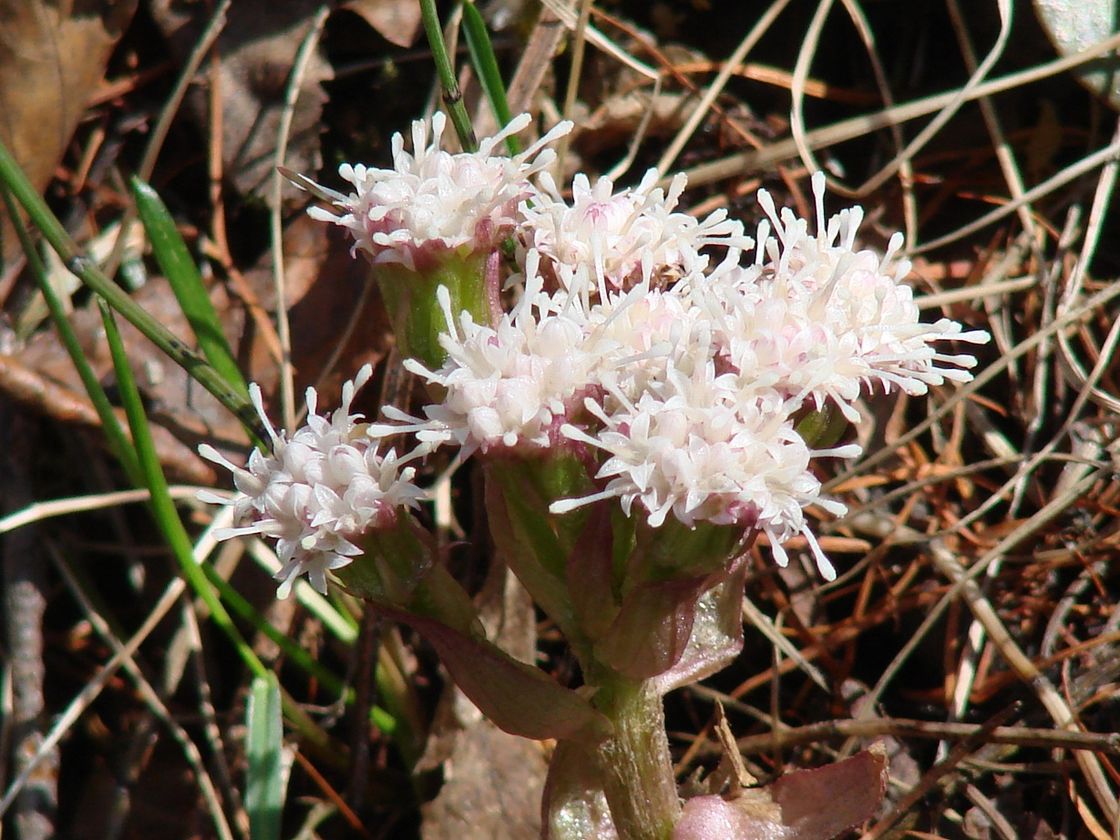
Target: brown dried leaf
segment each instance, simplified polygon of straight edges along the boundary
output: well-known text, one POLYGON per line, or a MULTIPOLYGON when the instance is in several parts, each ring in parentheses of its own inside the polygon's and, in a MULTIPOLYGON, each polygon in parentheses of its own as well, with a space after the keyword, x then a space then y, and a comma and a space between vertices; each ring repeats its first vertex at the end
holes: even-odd
MULTIPOLYGON (((243 194, 261 194, 268 184, 274 168, 280 118, 293 60, 321 3, 317 0, 292 0, 280 4, 269 0, 238 0, 230 6, 227 23, 216 45, 221 67, 220 80, 223 167, 227 178, 243 194)), ((288 138, 286 165, 294 170, 315 173, 320 165, 320 132, 322 107, 326 99, 321 83, 333 77, 329 63, 317 52, 311 56, 301 83, 288 138)), ((208 4, 186 4, 168 0, 152 0, 151 14, 168 38, 176 55, 183 60, 193 49, 207 21, 208 4)), ((209 125, 208 88, 197 90, 188 100, 198 122, 209 125)), ((285 196, 292 198, 298 194, 294 187, 285 185, 285 196)))
POLYGON ((419 30, 421 19, 420 4, 412 0, 348 0, 341 7, 353 12, 361 17, 376 31, 389 42, 400 47, 410 47, 414 42, 419 30))
MULTIPOLYGON (((23 356, 0 355, 0 392, 7 398, 42 416, 50 417, 65 425, 100 429, 100 420, 95 409, 84 392, 61 385, 25 366, 23 356)), ((160 461, 173 480, 210 486, 216 479, 215 471, 191 449, 175 438, 167 429, 153 424, 152 431, 154 445, 160 461)), ((118 411, 118 421, 128 435, 127 419, 122 411, 118 411)))
MULTIPOLYGON (((42 190, 50 179, 84 111, 90 95, 102 81, 108 57, 135 10, 137 0, 76 0, 70 3, 54 3, 41 0, 0 0, 0 136, 37 190, 42 190)), ((4 213, 2 233, 4 263, 13 257, 21 247, 4 213)))
POLYGON ((819 768, 794 772, 781 777, 770 786, 774 800, 782 810, 783 823, 793 829, 796 840, 827 840, 871 817, 877 809, 885 791, 887 776, 887 758, 885 750, 878 744, 841 762, 819 768))

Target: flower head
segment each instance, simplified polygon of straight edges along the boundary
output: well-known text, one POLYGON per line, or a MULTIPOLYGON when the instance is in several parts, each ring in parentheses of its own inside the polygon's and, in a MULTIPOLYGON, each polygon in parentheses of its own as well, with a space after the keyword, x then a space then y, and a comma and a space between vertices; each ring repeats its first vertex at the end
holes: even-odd
POLYGON ((739 372, 745 391, 775 388, 789 399, 810 400, 818 407, 831 398, 853 422, 859 418, 852 404, 861 392, 879 384, 887 393, 895 388, 916 396, 947 380, 968 381, 974 357, 940 353, 933 343, 953 339, 979 344, 989 339, 985 331, 962 331, 961 325, 946 318, 923 324, 911 288, 902 281, 910 268, 908 261, 893 259, 903 240, 896 234, 884 257, 855 247, 854 241, 863 212, 857 207, 823 219, 823 176, 813 177, 819 214, 817 235, 810 235, 807 223, 784 208, 779 215, 766 191, 760 191, 759 200, 770 219, 760 227, 756 264, 718 272, 693 284, 694 298, 712 320, 727 364, 739 372), (775 237, 769 236, 769 223, 774 225, 775 237))
POLYGON ((578 300, 561 293, 550 296, 542 291, 537 257, 531 253, 526 261, 527 289, 513 311, 501 315, 495 327, 476 323, 469 312, 453 313, 446 288, 438 291, 448 329, 440 340, 448 355, 442 367, 432 372, 415 360, 408 360, 405 367, 445 390, 442 402, 425 408, 426 420, 409 417, 390 408, 386 412, 391 419, 406 421, 404 429, 416 432, 420 440, 436 444, 454 442, 465 459, 477 450, 547 447, 559 440, 558 429, 572 407, 578 407, 583 394, 594 384, 593 372, 603 361, 592 349, 586 330, 586 317, 578 300))
POLYGON ((843 513, 843 505, 821 498, 821 484, 809 470, 810 456, 851 457, 859 453, 858 446, 812 452, 792 427, 788 405, 775 395, 743 403, 738 398, 734 374, 718 373, 711 359, 694 364, 684 356, 668 358, 662 379, 633 402, 616 390, 601 405, 588 398, 587 409, 601 420, 602 427, 593 431, 566 424, 562 430, 567 437, 607 453, 595 479, 607 481, 600 492, 552 504, 553 513, 561 513, 603 498, 618 498, 627 515, 638 504, 653 527, 659 527, 670 513, 688 527, 702 521, 757 529, 767 534, 780 565, 788 563, 782 544, 797 534, 805 534, 824 577, 831 579, 836 575, 808 528, 803 508, 813 503, 833 513, 843 513))
POLYGON ((571 205, 564 201, 551 177, 542 174, 543 194, 521 207, 521 231, 526 247, 537 250, 551 265, 580 269, 600 287, 629 288, 640 282, 662 284, 673 281, 686 272, 702 269, 709 261, 700 252, 705 246, 718 245, 734 250, 750 247, 753 241, 743 235, 742 223, 727 219, 725 210, 716 211, 703 220, 675 210, 686 181, 684 174, 675 177, 667 193, 656 185, 660 174, 651 168, 636 187, 616 190, 610 178, 600 177, 593 185, 582 172, 573 179, 571 205))
MULTIPOLYGON (((238 493, 233 502, 235 518, 249 523, 217 532, 218 539, 250 534, 275 539, 282 566, 275 579, 280 580, 279 597, 287 597, 297 577, 306 572, 314 588, 326 594, 326 572, 346 565, 363 550, 354 543, 370 530, 394 526, 401 507, 415 508, 424 494, 412 481, 416 469, 405 464, 424 453, 422 448, 400 458, 393 448, 380 455, 377 437, 369 435, 359 415, 349 411, 356 391, 371 377, 372 367, 365 365, 354 380, 344 384, 340 408, 328 415, 317 414, 317 394, 313 388, 307 389, 308 422, 289 436, 274 429, 265 412, 259 386, 250 385, 251 398, 268 432, 272 447, 269 454, 254 449, 245 468, 237 467, 209 445, 199 446, 200 455, 232 471, 238 493)), ((200 498, 222 504, 223 498, 203 493, 200 498)))
POLYGON ((375 263, 399 263, 412 270, 421 270, 438 258, 440 251, 464 249, 487 252, 511 234, 518 221, 518 205, 534 192, 528 178, 553 161, 556 154, 545 146, 571 129, 571 122, 560 123, 525 151, 513 157, 494 154, 495 148, 511 135, 523 130, 531 121, 528 113, 516 117, 498 134, 482 141, 477 152, 450 153, 440 148, 447 119, 438 111, 431 119, 431 136, 426 121, 415 121, 412 126, 413 152, 405 152, 403 135, 396 133, 392 139, 393 169, 383 169, 343 163, 338 172, 356 190, 348 195, 325 191, 338 212, 312 207, 311 216, 346 227, 355 239, 354 249, 365 251, 375 263))

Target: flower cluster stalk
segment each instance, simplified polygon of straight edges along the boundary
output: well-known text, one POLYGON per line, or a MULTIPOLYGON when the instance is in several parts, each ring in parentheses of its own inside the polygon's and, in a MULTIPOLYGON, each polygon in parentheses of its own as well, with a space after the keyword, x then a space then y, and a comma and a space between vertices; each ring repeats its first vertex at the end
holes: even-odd
POLYGON ((596 688, 595 706, 612 723, 612 733, 596 750, 596 765, 618 837, 639 840, 668 840, 682 812, 665 728, 662 698, 650 682, 612 678, 596 688))

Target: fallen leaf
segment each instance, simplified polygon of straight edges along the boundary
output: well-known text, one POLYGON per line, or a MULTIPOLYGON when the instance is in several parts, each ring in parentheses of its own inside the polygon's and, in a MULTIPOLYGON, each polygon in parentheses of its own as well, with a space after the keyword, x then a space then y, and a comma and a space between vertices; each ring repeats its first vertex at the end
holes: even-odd
MULTIPOLYGON (((88 99, 102 81, 109 56, 136 9, 136 0, 79 0, 69 3, 51 3, 40 0, 0 0, 0 136, 36 190, 42 191, 51 178, 87 106, 88 99)), ((3 261, 5 265, 21 248, 6 215, 2 214, 3 261)))
POLYGON ((874 815, 883 796, 886 782, 886 756, 882 748, 874 747, 842 761, 816 769, 795 771, 785 775, 769 786, 738 791, 732 796, 707 795, 694 797, 685 803, 682 816, 674 830, 673 840, 830 840, 874 815))
MULTIPOLYGON (((244 195, 263 195, 273 174, 282 108, 295 56, 321 4, 318 0, 291 0, 279 4, 270 0, 238 0, 231 5, 226 25, 216 43, 220 64, 222 154, 225 177, 244 195)), ((314 173, 320 168, 320 138, 322 107, 327 97, 321 84, 333 77, 330 66, 318 51, 311 56, 302 79, 289 133, 285 165, 295 170, 314 173)), ((173 0, 151 0, 151 15, 168 38, 175 54, 183 60, 194 47, 207 21, 209 4, 180 3, 173 0)), ((188 101, 198 123, 209 125, 208 85, 193 91, 188 101)), ((294 187, 284 184, 285 196, 292 199, 299 194, 294 187)))
POLYGON ((418 33, 421 21, 420 4, 412 0, 349 0, 341 6, 360 16, 376 31, 389 42, 400 47, 408 47, 413 44, 418 33))

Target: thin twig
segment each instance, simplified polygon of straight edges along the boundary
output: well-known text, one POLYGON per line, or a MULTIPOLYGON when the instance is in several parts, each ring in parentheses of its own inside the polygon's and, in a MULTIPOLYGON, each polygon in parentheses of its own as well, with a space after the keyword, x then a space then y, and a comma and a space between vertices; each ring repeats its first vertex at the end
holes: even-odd
MULTIPOLYGON (((919 132, 917 136, 886 165, 861 185, 850 190, 852 196, 866 195, 876 190, 902 166, 903 162, 908 161, 936 135, 978 88, 1005 49, 1011 31, 1012 9, 1011 0, 995 0, 1000 14, 1000 31, 991 50, 963 87, 956 90, 932 120, 919 132)), ((818 169, 805 129, 802 110, 803 99, 799 84, 794 87, 791 120, 791 133, 800 157, 810 171, 818 169)), ((821 0, 807 35, 794 72, 795 80, 803 80, 807 76, 816 41, 832 0, 821 0)))
MULTIPOLYGON (((1023 180, 1013 153, 989 96, 978 97, 977 102, 991 138, 994 150, 1012 198, 1017 200, 1024 191, 1023 180)), ((951 22, 959 44, 966 67, 970 73, 976 73, 978 68, 975 51, 960 8, 959 0, 948 0, 948 9, 951 22)), ((1023 204, 1018 211, 1020 222, 1032 241, 1036 241, 1036 226, 1028 204, 1023 204)))
POLYGON ((666 173, 675 161, 737 68, 741 66, 749 53, 768 30, 774 21, 789 4, 790 0, 775 0, 750 30, 721 68, 718 74, 705 91, 657 163, 656 168, 662 173, 666 173))
MULTIPOLYGON (((832 720, 739 738, 737 742, 740 751, 747 755, 764 753, 776 745, 783 748, 812 744, 836 738, 867 738, 885 737, 956 741, 977 737, 983 729, 982 725, 897 718, 874 718, 863 720, 832 720)), ((983 742, 1036 748, 1082 750, 1120 756, 1120 733, 1100 733, 1017 726, 999 726, 985 733, 983 742)))
MULTIPOLYGON (((180 748, 211 814, 218 836, 226 840, 232 840, 233 834, 221 806, 221 802, 201 754, 188 733, 172 716, 158 693, 147 679, 131 654, 125 654, 119 663, 135 686, 141 699, 152 713, 168 730, 180 748)), ((78 602, 94 630, 119 656, 124 651, 125 647, 96 607, 90 600, 66 559, 56 547, 48 543, 54 563, 73 596, 78 602)))
MULTIPOLYGON (((593 0, 579 0, 579 12, 574 31, 571 49, 571 62, 563 106, 562 115, 565 120, 571 119, 576 102, 582 71, 590 11, 593 0)), ((562 175, 571 135, 565 135, 557 144, 556 172, 562 175)))
POLYGON ((272 175, 270 218, 274 286, 276 299, 277 330, 282 350, 280 377, 280 398, 283 421, 287 429, 295 429, 294 376, 291 357, 291 340, 284 269, 282 218, 282 192, 284 180, 278 167, 284 167, 293 114, 308 64, 313 54, 329 12, 329 7, 325 4, 319 7, 297 51, 285 93, 285 98, 278 125, 275 165, 272 175))
POLYGON ((1011 706, 981 726, 976 733, 967 737, 957 744, 944 759, 924 774, 919 784, 902 796, 891 811, 874 825, 871 830, 862 835, 861 840, 875 840, 885 834, 899 819, 925 796, 941 778, 953 771, 966 756, 977 749, 990 739, 991 732, 1017 711, 1016 706, 1011 706))
POLYGON ((908 256, 933 250, 964 238, 1017 211, 1019 207, 1024 206, 1060 188, 1102 165, 1116 160, 1120 153, 1120 139, 1115 139, 1106 147, 1086 156, 1076 163, 1072 164, 1026 192, 954 231, 918 246, 908 248, 906 252, 908 256))
MULTIPOLYGON (((939 546, 931 546, 934 563, 960 590, 973 614, 984 626, 993 643, 1020 679, 1034 690, 1039 700, 1059 728, 1069 731, 1080 731, 1075 714, 1060 692, 1046 676, 1042 674, 1011 636, 998 614, 976 583, 972 568, 966 572, 950 551, 939 546)), ((1098 805, 1114 830, 1118 821, 1117 799, 1096 756, 1090 752, 1077 751, 1075 758, 1098 805)), ((1051 502, 1026 523, 1034 526, 1020 540, 1032 533, 1049 518, 1041 516, 1049 507, 1051 517, 1065 510, 1073 500, 1079 498, 1095 477, 1091 476, 1069 492, 1051 502)), ((1027 530, 1021 526, 1015 533, 1027 530)))
MULTIPOLYGON (((1113 159, 1106 164, 1100 175, 1090 211, 1081 251, 1059 302, 1058 311, 1065 312, 1069 305, 1080 296, 1085 276, 1096 251, 1110 205, 1120 167, 1117 160, 1113 159)), ((1084 384, 1089 379, 1078 363, 1064 335, 1059 333, 1058 340, 1064 358, 1074 377, 1084 384)), ((1090 392, 1095 400, 1113 412, 1120 412, 1120 400, 1091 387, 1090 392)), ((1113 145, 1120 145, 1120 120, 1118 120, 1113 137, 1113 145)))
MULTIPOLYGON (((31 524, 55 517, 87 511, 116 507, 122 504, 148 501, 151 493, 147 488, 57 499, 43 502, 36 502, 0 518, 0 535, 31 524)), ((194 499, 201 488, 196 485, 172 485, 167 488, 172 499, 194 499)))
MULTIPOLYGON (((807 148, 818 150, 864 136, 874 131, 931 114, 954 102, 960 95, 959 88, 945 93, 937 94, 870 114, 862 115, 809 131, 804 135, 803 142, 807 148)), ((791 137, 757 149, 745 150, 716 161, 699 165, 685 171, 691 186, 697 187, 721 180, 770 170, 778 163, 799 157, 798 145, 791 137)), ((1079 53, 1001 77, 979 85, 966 94, 965 102, 1019 87, 1076 68, 1120 47, 1120 32, 1079 53)), ((554 0, 544 0, 551 4, 554 0)))
POLYGON ((12 780, 0 801, 0 818, 4 815, 37 768, 94 702, 114 675, 155 629, 186 588, 185 578, 176 577, 169 584, 143 623, 130 638, 83 687, 57 718, 36 752, 16 778, 12 780))
POLYGON ((886 447, 868 457, 823 485, 826 492, 892 457, 896 450, 917 438, 953 409, 957 402, 965 400, 1004 371, 1013 360, 1025 355, 1054 333, 1073 325, 1088 317, 1103 305, 1120 296, 1120 282, 1110 285, 1095 294, 1082 305, 1065 313, 1053 323, 1025 339, 982 371, 970 382, 958 388, 946 403, 930 413, 928 417, 894 441, 892 447, 886 447))
MULTIPOLYGON (((918 218, 917 205, 913 190, 914 176, 911 156, 903 154, 905 142, 903 134, 899 125, 890 126, 891 137, 899 160, 899 177, 902 199, 904 224, 907 241, 916 241, 918 234, 918 218)), ((856 0, 841 0, 853 22, 864 44, 883 103, 887 107, 893 106, 895 101, 877 50, 874 35, 869 22, 856 0)))

